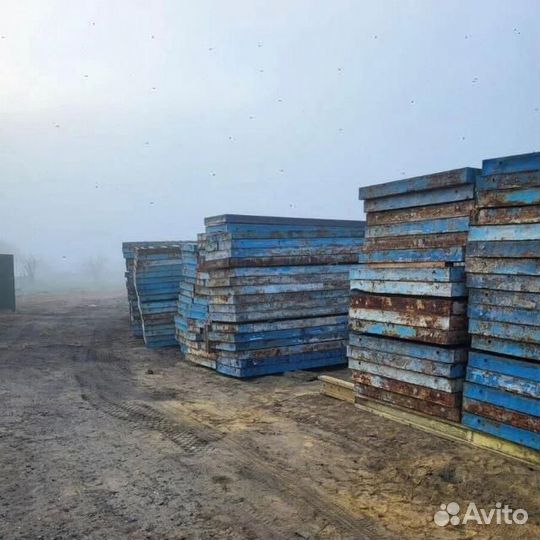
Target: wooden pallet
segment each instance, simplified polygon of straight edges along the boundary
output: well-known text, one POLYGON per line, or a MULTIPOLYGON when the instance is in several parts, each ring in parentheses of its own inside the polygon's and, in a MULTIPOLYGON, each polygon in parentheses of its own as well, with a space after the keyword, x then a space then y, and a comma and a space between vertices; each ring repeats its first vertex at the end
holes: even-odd
MULTIPOLYGON (((360 409, 444 438, 460 442, 491 451, 503 456, 512 458, 528 465, 540 466, 540 453, 524 447, 472 429, 457 423, 425 415, 393 406, 387 405, 377 401, 365 398, 355 405, 360 409)), ((322 383, 321 393, 325 395, 351 403, 355 403, 353 383, 322 374, 319 379, 322 383)))

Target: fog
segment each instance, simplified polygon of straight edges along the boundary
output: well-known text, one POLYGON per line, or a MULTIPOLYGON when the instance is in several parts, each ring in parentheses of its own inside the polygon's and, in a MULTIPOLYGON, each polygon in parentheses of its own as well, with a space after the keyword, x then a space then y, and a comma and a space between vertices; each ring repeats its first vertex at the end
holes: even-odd
POLYGON ((0 0, 0 251, 17 253, 19 274, 24 273, 24 261, 34 258, 45 275, 95 277, 91 264, 99 260, 99 279, 122 280, 121 241, 191 239, 203 230, 203 217, 221 213, 242 213, 350 219, 362 219, 362 206, 357 197, 358 186, 464 166, 480 166, 483 158, 534 151, 539 148, 539 6, 537 0, 444 0, 386 0, 146 1, 0 0))

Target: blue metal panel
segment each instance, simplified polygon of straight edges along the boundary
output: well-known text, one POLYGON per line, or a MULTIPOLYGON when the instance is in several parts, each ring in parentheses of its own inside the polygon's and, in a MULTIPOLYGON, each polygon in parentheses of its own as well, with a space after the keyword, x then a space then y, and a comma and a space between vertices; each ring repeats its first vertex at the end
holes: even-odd
POLYGON ((477 191, 516 189, 534 186, 540 186, 540 173, 536 170, 517 173, 508 173, 483 176, 479 176, 477 180, 477 191))
POLYGON ((474 429, 491 434, 496 436, 536 450, 540 450, 540 434, 528 431, 515 427, 489 420, 485 418, 464 412, 462 419, 463 424, 474 429))
MULTIPOLYGON (((281 257, 286 256, 290 257, 295 256, 313 256, 315 257, 325 255, 329 257, 336 256, 337 260, 341 254, 357 253, 360 246, 349 246, 347 247, 313 248, 309 247, 301 248, 283 248, 235 249, 206 252, 204 256, 205 261, 209 261, 221 259, 236 258, 240 259, 245 258, 252 259, 256 257, 281 257)), ((250 260, 246 266, 253 266, 250 260)))
MULTIPOLYGON (((233 236, 232 240, 216 242, 214 245, 216 249, 233 249, 288 248, 307 248, 318 247, 357 246, 361 243, 361 239, 353 237, 345 238, 336 237, 324 238, 278 239, 235 239, 233 236)), ((205 250, 209 251, 212 250, 211 242, 208 242, 208 247, 205 243, 205 250)))
POLYGON ((367 252, 361 252, 358 256, 358 262, 363 263, 400 262, 462 262, 464 259, 464 247, 456 247, 454 248, 418 249, 390 250, 367 252))
POLYGON ((293 232, 310 233, 316 233, 316 237, 323 237, 328 233, 336 233, 340 236, 345 236, 351 234, 357 235, 363 238, 364 232, 364 222, 358 222, 357 226, 348 226, 340 227, 326 226, 322 227, 316 226, 273 224, 252 224, 248 225, 240 224, 221 224, 206 227, 206 233, 257 233, 257 237, 270 233, 283 233, 287 234, 293 232))
POLYGON ((364 222, 360 221, 352 220, 322 219, 316 218, 303 218, 283 216, 267 216, 236 214, 222 214, 220 215, 205 217, 204 222, 207 231, 212 226, 223 224, 234 224, 244 228, 248 228, 253 225, 261 226, 281 226, 288 228, 298 227, 303 228, 316 227, 323 230, 328 227, 350 227, 359 228, 363 227, 364 222))
POLYGON ((466 185, 429 191, 423 191, 385 197, 369 199, 364 202, 364 212, 375 212, 403 208, 432 205, 470 199, 474 199, 474 186, 471 184, 466 185))
POLYGON ((228 364, 232 361, 256 360, 260 363, 267 362, 279 362, 280 358, 288 357, 290 355, 296 355, 308 353, 317 353, 328 352, 332 354, 337 350, 341 351, 344 359, 345 357, 345 340, 338 340, 319 343, 305 343, 297 345, 291 345, 267 348, 256 351, 248 351, 230 352, 224 351, 219 354, 219 362, 228 364))
POLYGON ((473 335, 471 345, 474 349, 484 350, 506 355, 538 361, 540 357, 540 345, 529 343, 507 340, 485 335, 473 335))
MULTIPOLYGON (((209 331, 209 338, 213 340, 232 343, 244 343, 258 341, 266 341, 276 339, 285 339, 303 337, 309 338, 314 337, 319 337, 323 338, 338 333, 346 333, 346 322, 332 325, 331 324, 319 326, 307 326, 296 328, 272 329, 272 323, 266 323, 271 328, 266 330, 239 332, 222 332, 215 330, 209 331)), ((345 336, 335 339, 344 339, 345 336)))
POLYGON ((475 319, 469 319, 469 331, 473 334, 479 334, 485 336, 492 336, 496 338, 512 340, 513 341, 524 341, 528 343, 540 343, 540 328, 533 326, 520 325, 479 320, 475 319))
POLYGON ((322 274, 341 273, 349 271, 358 266, 354 264, 326 265, 318 265, 297 266, 285 266, 251 267, 228 268, 221 270, 216 270, 212 271, 213 278, 232 277, 280 276, 284 275, 299 276, 317 273, 322 274))
POLYGON ((540 326, 540 311, 499 307, 479 304, 474 304, 469 301, 468 312, 468 316, 472 319, 476 319, 484 321, 490 321, 526 325, 540 326))
POLYGON ((464 168, 432 174, 362 187, 359 190, 359 199, 370 199, 427 190, 437 190, 444 188, 466 184, 474 183, 477 175, 481 172, 479 169, 467 168, 464 168))
POLYGON ((212 345, 214 350, 218 352, 223 351, 237 352, 238 351, 259 351, 262 349, 277 347, 282 347, 307 344, 319 344, 327 342, 334 342, 345 339, 347 336, 346 328, 339 332, 335 332, 332 334, 311 337, 306 334, 295 338, 289 338, 270 340, 262 340, 251 342, 231 343, 220 341, 214 341, 212 345))
POLYGON ((407 370, 395 368, 390 366, 372 363, 349 358, 349 368, 354 370, 388 378, 433 389, 440 391, 449 393, 461 391, 463 384, 463 379, 449 379, 439 376, 433 376, 407 370))
POLYGON ((350 280, 401 281, 426 282, 457 282, 464 281, 465 277, 464 267, 433 268, 375 268, 365 264, 358 264, 350 272, 350 280))
POLYGON ((240 368, 232 367, 219 362, 216 364, 216 371, 223 374, 241 378, 255 377, 260 376, 287 372, 292 371, 317 368, 320 367, 345 364, 346 360, 344 354, 333 355, 325 354, 318 357, 312 357, 306 360, 275 363, 264 363, 252 367, 240 368))
POLYGON ((540 153, 536 152, 531 153, 495 158, 485 159, 482 163, 482 174, 483 176, 495 174, 508 173, 516 173, 526 171, 538 170, 540 167, 540 153))
POLYGON ((368 349, 365 349, 350 345, 347 351, 347 356, 351 359, 363 361, 421 373, 434 376, 440 376, 451 379, 456 378, 463 378, 465 374, 465 363, 448 363, 406 356, 402 354, 395 354, 368 349))
POLYGON ((361 291, 380 294, 395 294, 417 296, 459 297, 467 296, 467 291, 465 283, 430 283, 397 281, 383 281, 361 280, 351 280, 351 289, 361 291))
POLYGON ((485 257, 508 258, 532 258, 537 257, 540 252, 540 241, 536 240, 525 240, 521 241, 493 241, 467 242, 467 257, 485 257))
POLYGON ((467 273, 466 280, 467 287, 471 288, 513 291, 517 292, 532 293, 540 292, 540 277, 536 276, 507 276, 500 274, 475 274, 467 273))
POLYGON ((469 304, 482 304, 528 310, 540 310, 540 293, 530 293, 506 291, 500 291, 485 289, 469 289, 469 304))
POLYGON ((469 359, 468 364, 470 367, 494 372, 529 380, 536 382, 540 381, 540 364, 523 361, 512 357, 495 355, 480 351, 471 350, 469 354, 469 359))
POLYGON ((466 380, 470 382, 499 389, 533 398, 540 398, 540 382, 533 381, 503 374, 484 370, 469 366, 467 369, 466 380))
POLYGON ((340 316, 333 316, 304 319, 267 320, 262 322, 256 323, 230 324, 214 323, 211 328, 217 332, 229 332, 235 334, 265 332, 271 330, 279 330, 295 328, 301 328, 326 325, 334 325, 347 324, 348 318, 345 314, 340 316))
POLYGON ((512 275, 523 275, 540 276, 540 258, 518 259, 505 258, 502 262, 498 259, 494 258, 466 257, 466 271, 472 273, 486 273, 512 275))
POLYGON ((524 396, 509 392, 499 389, 473 383, 466 381, 463 388, 463 395, 470 398, 499 406, 504 408, 533 416, 540 417, 540 400, 524 396))
POLYGON ((471 227, 469 233, 469 241, 501 241, 508 240, 512 241, 527 240, 540 240, 540 224, 519 224, 515 225, 498 225, 476 226, 471 227))

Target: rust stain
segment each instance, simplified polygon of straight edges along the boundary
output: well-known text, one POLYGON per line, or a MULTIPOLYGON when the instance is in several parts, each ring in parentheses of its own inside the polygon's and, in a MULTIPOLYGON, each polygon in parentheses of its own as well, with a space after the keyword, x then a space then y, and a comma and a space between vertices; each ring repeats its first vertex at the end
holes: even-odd
POLYGON ((428 234, 422 235, 398 236, 382 237, 366 239, 361 249, 366 252, 382 250, 403 249, 442 248, 446 248, 458 246, 466 246, 468 232, 462 232, 460 233, 428 234))
POLYGON ((461 392, 449 393, 410 383, 395 380, 363 372, 353 371, 352 378, 354 382, 362 385, 375 387, 392 392, 431 402, 448 407, 460 407, 462 394, 461 392))
POLYGON ((376 309, 404 312, 414 314, 427 314, 443 316, 462 315, 466 312, 466 302, 462 300, 457 301, 452 299, 444 298, 410 297, 395 295, 386 295, 363 293, 354 291, 351 297, 350 304, 351 308, 376 309))
POLYGON ((369 212, 366 217, 367 226, 388 224, 444 218, 451 218, 469 216, 474 208, 474 200, 468 200, 455 203, 448 203, 436 205, 409 208, 376 212, 369 212))
POLYGON ((366 397, 387 403, 417 411, 426 414, 446 419, 452 421, 459 422, 461 417, 460 407, 456 406, 452 407, 447 407, 439 404, 392 392, 382 389, 357 383, 355 386, 355 401, 361 403, 362 398, 366 397))
POLYGON ((540 432, 540 418, 509 410, 486 402, 474 401, 464 399, 463 409, 468 412, 497 421, 501 423, 510 425, 531 431, 540 432))

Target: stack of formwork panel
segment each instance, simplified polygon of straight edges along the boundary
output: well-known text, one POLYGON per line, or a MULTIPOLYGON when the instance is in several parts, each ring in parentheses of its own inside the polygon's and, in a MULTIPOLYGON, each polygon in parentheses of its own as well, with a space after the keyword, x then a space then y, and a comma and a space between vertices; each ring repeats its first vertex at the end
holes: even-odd
POLYGON ((215 354, 209 350, 207 336, 208 312, 208 301, 205 295, 200 292, 204 289, 204 275, 198 271, 198 249, 196 241, 182 247, 183 273, 180 282, 180 292, 178 298, 178 312, 175 316, 176 337, 183 354, 195 362, 215 369, 215 354))
POLYGON ((475 223, 469 234, 466 268, 469 291, 469 331, 472 337, 464 394, 462 423, 468 426, 535 449, 540 449, 540 178, 539 170, 540 153, 485 160, 477 188, 477 209, 475 223))
POLYGON ((347 313, 349 293, 348 274, 363 242, 364 223, 359 221, 326 220, 232 215, 224 215, 205 219, 206 233, 199 236, 199 252, 201 275, 195 290, 208 299, 207 339, 211 350, 215 353, 215 370, 240 378, 344 363, 347 332, 347 313))
POLYGON ((135 248, 134 271, 134 282, 137 295, 138 307, 141 317, 144 342, 147 347, 155 348, 176 345, 174 316, 177 311, 177 303, 182 273, 182 258, 181 243, 171 246, 164 246, 141 247, 135 248))
POLYGON ((134 271, 135 249, 139 247, 149 247, 157 245, 178 245, 178 242, 170 241, 141 241, 137 242, 122 242, 122 250, 126 268, 125 275, 130 318, 130 323, 132 332, 135 337, 143 337, 142 323, 140 311, 139 311, 137 295, 134 280, 134 271))
POLYGON ((467 331, 465 274, 463 268, 467 235, 474 206, 474 185, 478 171, 469 167, 450 171, 361 188, 360 193, 367 216, 366 237, 358 265, 351 273, 350 331, 348 355, 355 385, 355 398, 358 403, 367 398, 374 399, 459 422, 463 381, 467 356, 468 335, 467 331))

